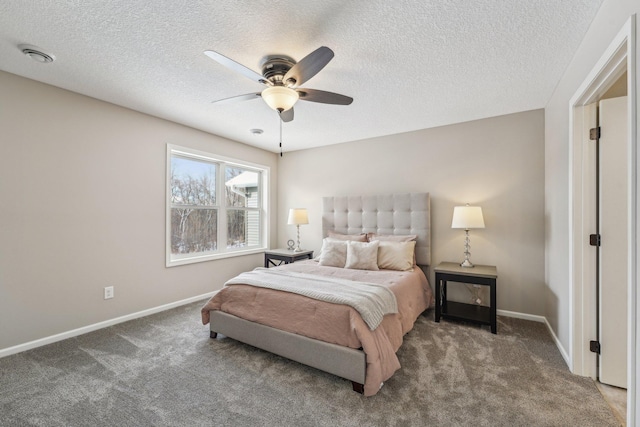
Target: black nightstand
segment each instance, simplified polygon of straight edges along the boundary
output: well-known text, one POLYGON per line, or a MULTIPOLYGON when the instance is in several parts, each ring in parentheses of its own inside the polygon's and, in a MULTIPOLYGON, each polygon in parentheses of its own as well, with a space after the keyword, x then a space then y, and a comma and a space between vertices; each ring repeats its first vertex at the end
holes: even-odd
POLYGON ((299 260, 306 259, 313 259, 313 251, 311 250, 307 251, 295 252, 293 250, 283 249, 274 249, 272 250, 266 250, 264 260, 264 267, 267 268, 271 266, 277 266, 283 264, 287 264, 292 263, 299 260))
POLYGON ((443 262, 434 268, 435 274, 436 306, 435 321, 439 322, 441 317, 470 321, 476 323, 490 325, 492 334, 497 334, 496 317, 496 286, 497 270, 495 266, 477 265, 472 268, 461 267, 458 263, 443 262), (490 307, 451 301, 447 301, 447 281, 485 286, 489 286, 490 290, 490 307))

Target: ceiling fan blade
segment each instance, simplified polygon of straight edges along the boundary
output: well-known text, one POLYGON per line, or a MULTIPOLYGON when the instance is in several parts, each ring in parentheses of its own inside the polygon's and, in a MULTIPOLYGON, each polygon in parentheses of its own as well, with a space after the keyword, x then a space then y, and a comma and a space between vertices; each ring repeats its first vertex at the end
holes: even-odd
POLYGON ((324 91, 318 90, 301 88, 296 90, 299 95, 300 100, 315 102, 320 103, 340 105, 349 105, 353 102, 353 98, 343 95, 331 92, 324 91))
POLYGON ((321 47, 310 53, 294 65, 285 75, 283 79, 284 84, 288 86, 292 86, 296 87, 303 84, 314 76, 327 65, 330 60, 334 57, 334 52, 327 47, 321 45, 321 47))
POLYGON ((207 50, 203 53, 222 65, 247 77, 252 80, 265 85, 272 85, 272 83, 266 79, 260 74, 215 51, 207 50))
POLYGON ((227 104, 232 103, 249 100, 262 97, 260 92, 257 93, 250 93, 231 97, 218 100, 212 101, 212 103, 221 104, 227 104))
POLYGON ((286 110, 280 113, 280 117, 283 122, 289 122, 293 120, 294 118, 294 114, 293 107, 288 110, 286 110))

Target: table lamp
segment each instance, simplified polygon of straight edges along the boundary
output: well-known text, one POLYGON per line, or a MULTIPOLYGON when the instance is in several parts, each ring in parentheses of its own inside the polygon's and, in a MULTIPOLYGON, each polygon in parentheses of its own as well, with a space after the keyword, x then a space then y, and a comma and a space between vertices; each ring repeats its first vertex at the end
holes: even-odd
POLYGON ((465 256, 464 260, 460 265, 464 267, 470 268, 474 267, 469 258, 470 256, 470 248, 469 229, 481 228, 485 228, 481 207, 475 206, 471 206, 467 205, 454 207, 452 223, 451 227, 457 229, 465 229, 465 250, 464 254, 465 256))
POLYGON ((299 252, 303 251, 300 246, 300 241, 299 226, 301 225, 308 224, 308 216, 307 209, 303 208, 293 208, 289 210, 288 223, 290 225, 296 225, 297 229, 297 244, 293 252, 299 252))

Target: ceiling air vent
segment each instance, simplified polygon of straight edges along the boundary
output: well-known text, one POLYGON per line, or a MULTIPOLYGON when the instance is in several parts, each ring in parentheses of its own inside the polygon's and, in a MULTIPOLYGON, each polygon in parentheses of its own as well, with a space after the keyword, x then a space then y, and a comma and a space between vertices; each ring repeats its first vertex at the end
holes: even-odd
POLYGON ((26 55, 35 61, 42 63, 50 63, 55 60, 55 56, 42 52, 39 48, 34 46, 28 45, 19 45, 18 48, 26 55))

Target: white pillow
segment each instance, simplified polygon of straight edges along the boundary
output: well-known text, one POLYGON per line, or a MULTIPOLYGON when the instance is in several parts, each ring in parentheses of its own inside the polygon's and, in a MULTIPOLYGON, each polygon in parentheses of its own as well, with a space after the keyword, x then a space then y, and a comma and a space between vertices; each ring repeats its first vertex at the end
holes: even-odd
POLYGON ((377 262, 380 269, 398 270, 403 271, 412 270, 414 263, 415 241, 402 242, 392 241, 378 241, 379 245, 378 250, 378 258, 377 262))
POLYGON ((345 268, 351 269, 370 270, 379 270, 377 263, 378 246, 380 242, 376 241, 368 243, 363 242, 347 241, 347 254, 345 268))
POLYGON ((319 265, 324 266, 330 266, 344 268, 345 266, 347 254, 347 241, 341 241, 325 238, 323 242, 319 259, 319 265))
MULTIPOLYGON (((328 237, 323 239, 323 245, 317 255, 313 260, 319 262, 322 256, 322 250, 326 241, 333 242, 341 242, 346 244, 346 240, 337 239, 330 237, 328 237)), ((346 260, 346 245, 345 247, 345 262, 346 260)))

